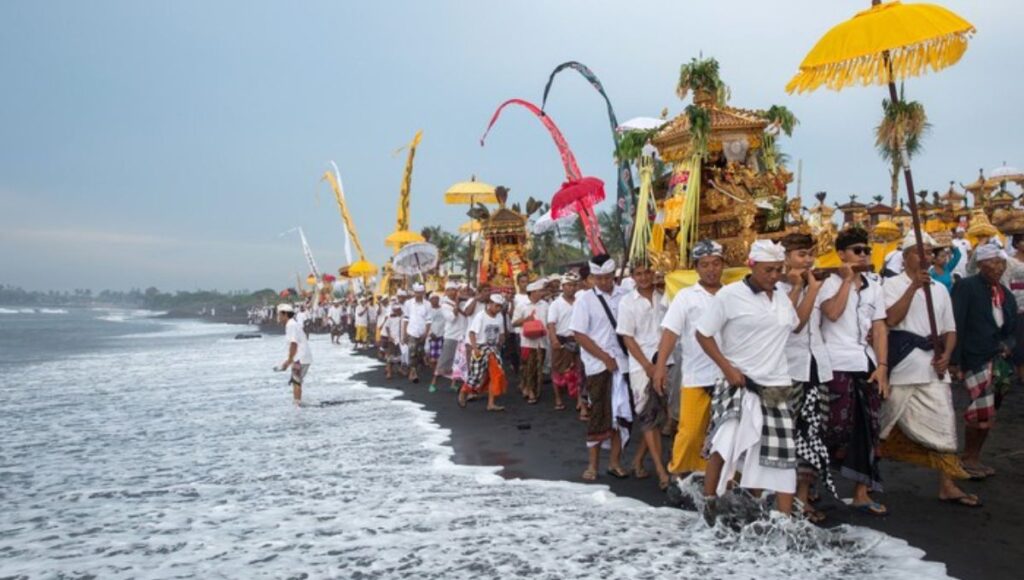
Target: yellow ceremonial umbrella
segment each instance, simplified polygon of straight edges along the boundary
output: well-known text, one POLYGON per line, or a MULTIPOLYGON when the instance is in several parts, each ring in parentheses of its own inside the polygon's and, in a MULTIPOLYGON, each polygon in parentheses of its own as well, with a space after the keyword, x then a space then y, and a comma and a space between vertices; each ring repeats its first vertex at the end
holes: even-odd
POLYGON ((481 230, 482 226, 479 220, 472 219, 464 223, 459 226, 458 230, 460 234, 467 234, 476 233, 481 230))
POLYGON ((475 176, 472 176, 470 181, 456 183, 450 187, 445 193, 445 203, 452 205, 471 205, 476 203, 487 204, 498 204, 494 186, 486 183, 476 181, 475 176))
POLYGON ((353 277, 360 276, 372 276, 377 273, 378 269, 375 265, 365 260, 359 260, 349 265, 347 269, 349 275, 353 277))
POLYGON ((392 233, 385 240, 385 244, 395 249, 396 251, 406 244, 417 242, 424 242, 425 238, 418 233, 408 230, 400 230, 392 233))
MULTIPOLYGON (((838 90, 854 85, 887 85, 892 103, 900 102, 895 81, 920 75, 928 70, 937 71, 957 63, 966 51, 968 39, 976 30, 972 24, 949 10, 933 4, 903 4, 900 0, 884 3, 879 0, 872 0, 872 6, 828 31, 811 50, 800 65, 799 71, 785 88, 789 92, 810 92, 822 86, 838 90)), ((905 142, 898 136, 901 163, 908 191, 909 204, 919 255, 924 262, 921 227, 914 194, 915 190, 905 142)), ((933 343, 938 341, 930 288, 924 286, 933 343)))

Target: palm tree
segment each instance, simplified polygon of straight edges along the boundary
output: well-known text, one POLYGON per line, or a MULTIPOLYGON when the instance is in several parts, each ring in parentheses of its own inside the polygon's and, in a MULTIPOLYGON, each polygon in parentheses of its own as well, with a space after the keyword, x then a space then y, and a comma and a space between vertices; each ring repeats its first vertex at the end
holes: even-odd
POLYGON ((618 214, 613 210, 598 212, 598 222, 602 232, 601 239, 607 253, 620 261, 625 254, 624 239, 622 233, 621 223, 618 219, 618 214))
POLYGON ((774 171, 779 164, 784 165, 788 159, 787 155, 781 152, 776 140, 776 134, 781 132, 790 137, 794 129, 799 122, 795 115, 784 106, 774 105, 766 111, 762 112, 762 116, 770 123, 770 127, 777 128, 777 131, 765 131, 761 150, 763 163, 768 171, 774 171))
POLYGON ((880 123, 875 129, 876 147, 881 157, 889 163, 891 200, 891 204, 894 208, 898 203, 899 174, 902 167, 899 144, 905 143, 907 154, 911 158, 923 149, 922 139, 932 129, 922 104, 916 101, 905 101, 902 97, 902 86, 900 100, 894 103, 887 99, 883 100, 883 117, 880 123))

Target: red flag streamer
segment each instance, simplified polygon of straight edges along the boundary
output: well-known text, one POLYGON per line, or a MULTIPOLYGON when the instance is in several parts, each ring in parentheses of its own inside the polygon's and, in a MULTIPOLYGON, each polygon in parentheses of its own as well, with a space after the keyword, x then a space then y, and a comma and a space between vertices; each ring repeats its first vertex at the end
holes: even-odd
POLYGON ((510 99, 499 106, 495 112, 485 132, 481 138, 480 142, 483 147, 487 135, 498 119, 503 109, 510 104, 517 104, 526 108, 536 115, 549 131, 561 156, 566 176, 566 181, 578 181, 582 176, 577 162, 564 137, 551 118, 535 105, 522 99, 510 99))

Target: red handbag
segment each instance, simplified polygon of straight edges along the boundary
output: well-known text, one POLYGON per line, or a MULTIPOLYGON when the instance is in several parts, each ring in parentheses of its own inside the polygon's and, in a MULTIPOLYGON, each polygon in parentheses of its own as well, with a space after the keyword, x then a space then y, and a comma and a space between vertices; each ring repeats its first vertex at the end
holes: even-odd
POLYGON ((545 337, 546 331, 544 324, 541 321, 534 318, 524 322, 522 326, 522 334, 525 338, 534 339, 539 339, 545 337))

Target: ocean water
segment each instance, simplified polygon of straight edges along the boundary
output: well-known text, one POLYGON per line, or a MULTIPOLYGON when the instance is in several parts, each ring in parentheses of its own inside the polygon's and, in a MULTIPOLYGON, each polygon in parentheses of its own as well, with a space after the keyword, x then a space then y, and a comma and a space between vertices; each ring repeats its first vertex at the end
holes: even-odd
POLYGON ((148 318, 145 312, 73 310, 57 314, 7 308, 0 315, 0 578, 577 578, 694 577, 717 578, 945 578, 945 566, 922 559, 923 553, 898 539, 866 529, 845 527, 827 532, 799 523, 737 533, 707 528, 694 514, 614 496, 604 486, 502 479, 495 468, 454 465, 446 431, 433 423, 433 414, 397 398, 398 391, 367 386, 350 378, 374 364, 313 336, 314 362, 305 392, 309 407, 294 408, 284 374, 270 371, 286 354, 282 337, 233 341, 246 327, 148 318))

